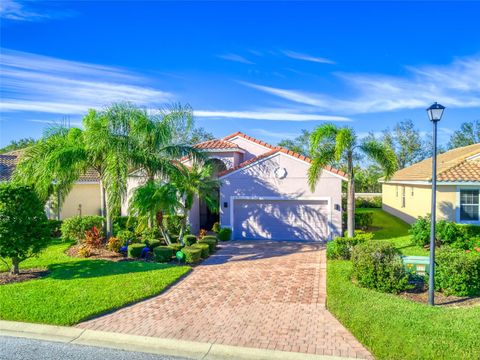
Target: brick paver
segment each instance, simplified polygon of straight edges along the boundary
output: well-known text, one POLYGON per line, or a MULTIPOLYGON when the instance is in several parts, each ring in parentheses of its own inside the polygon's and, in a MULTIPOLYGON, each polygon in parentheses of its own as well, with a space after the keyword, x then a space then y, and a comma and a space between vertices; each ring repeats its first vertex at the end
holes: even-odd
POLYGON ((370 354, 333 316, 325 307, 326 287, 326 263, 324 246, 314 243, 232 241, 221 244, 222 248, 192 271, 187 277, 161 295, 78 325, 82 328, 168 338, 288 351, 362 358, 371 358, 370 354))

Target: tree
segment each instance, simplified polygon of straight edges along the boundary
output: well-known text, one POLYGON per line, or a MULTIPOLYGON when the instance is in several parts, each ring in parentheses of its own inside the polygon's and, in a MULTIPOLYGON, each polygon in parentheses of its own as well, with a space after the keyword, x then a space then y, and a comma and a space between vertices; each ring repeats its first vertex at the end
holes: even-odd
POLYGON ((195 127, 197 128, 193 128, 186 140, 187 145, 194 145, 199 143, 202 142, 215 139, 215 136, 211 133, 206 130, 202 127, 195 127))
POLYGON ((19 264, 23 261, 37 254, 48 245, 50 231, 44 209, 43 203, 35 192, 31 187, 10 183, 0 184, 0 258, 7 266, 11 267, 11 274, 19 274, 19 264))
POLYGON ((310 132, 306 130, 302 129, 302 134, 294 139, 284 139, 279 142, 278 145, 305 156, 309 156, 309 148, 310 144, 309 142, 310 136, 310 132))
POLYGON ((9 144, 4 147, 0 149, 0 154, 2 154, 6 153, 10 151, 22 149, 32 145, 35 144, 36 140, 30 137, 28 138, 22 138, 18 140, 12 140, 9 144))
POLYGON ((364 156, 368 157, 372 161, 378 164, 382 169, 387 179, 397 170, 397 163, 394 151, 387 144, 371 139, 366 139, 361 142, 351 127, 338 127, 333 124, 325 124, 316 128, 312 133, 310 139, 310 154, 312 162, 308 171, 308 182, 313 192, 325 166, 344 161, 346 165, 348 179, 347 190, 347 228, 349 237, 354 237, 355 195, 355 171, 354 162, 364 156))
POLYGON ((219 180, 212 178, 214 166, 208 160, 203 164, 194 164, 191 168, 183 166, 183 170, 179 176, 173 181, 178 190, 182 204, 183 220, 183 225, 179 236, 181 241, 183 241, 183 234, 186 228, 188 213, 192 208, 195 198, 203 200, 212 212, 218 212, 218 191, 220 184, 219 180))
POLYGON ((412 120, 406 120, 397 123, 391 132, 389 129, 384 130, 382 140, 395 151, 398 167, 400 169, 407 167, 425 158, 424 145, 421 136, 420 131, 416 129, 412 120))
POLYGON ((457 130, 451 135, 450 140, 448 146, 449 149, 454 149, 454 148, 466 146, 478 143, 480 142, 480 119, 475 121, 462 123, 459 130, 457 130))
POLYGON ((381 185, 378 181, 383 175, 383 171, 378 165, 374 164, 370 164, 369 166, 363 168, 359 166, 355 166, 355 191, 363 193, 376 193, 381 192, 381 185))

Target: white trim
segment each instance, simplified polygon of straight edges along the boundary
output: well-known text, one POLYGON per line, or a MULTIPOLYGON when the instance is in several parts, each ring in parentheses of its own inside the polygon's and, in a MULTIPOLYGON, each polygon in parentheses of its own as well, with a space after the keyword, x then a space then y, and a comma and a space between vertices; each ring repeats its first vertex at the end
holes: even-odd
POLYGON ((479 158, 480 158, 480 153, 478 153, 476 154, 468 157, 464 160, 470 161, 471 160, 475 160, 479 158))
POLYGON ((469 224, 479 225, 480 223, 480 203, 479 206, 479 220, 470 221, 462 220, 460 218, 460 205, 461 207, 460 198, 460 191, 463 190, 468 190, 470 189, 475 190, 479 190, 480 192, 480 184, 475 185, 477 186, 457 186, 456 189, 456 196, 455 217, 455 221, 456 223, 469 224))
MULTIPOLYGON (((431 181, 420 180, 416 181, 396 181, 392 180, 388 181, 378 181, 382 183, 389 185, 401 184, 412 185, 432 185, 431 181)), ((480 178, 478 182, 474 181, 461 182, 453 181, 437 181, 437 185, 448 185, 455 186, 453 185, 464 186, 480 186, 480 178)))
MULTIPOLYGON (((284 156, 286 156, 290 158, 307 164, 311 164, 310 163, 306 161, 296 157, 290 155, 285 153, 280 150, 278 150, 278 151, 270 155, 257 160, 245 166, 219 177, 219 179, 223 179, 238 172, 242 171, 251 167, 255 165, 261 161, 270 159, 280 154, 284 156)), ((336 174, 326 169, 323 169, 323 171, 328 173, 335 177, 339 178, 346 181, 348 179, 338 174, 336 174)))
POLYGON ((200 148, 199 150, 203 151, 201 152, 206 152, 223 153, 236 152, 241 153, 245 153, 245 150, 244 150, 240 148, 210 148, 204 149, 200 148))
POLYGON ((277 201, 319 201, 326 200, 328 209, 327 239, 324 240, 331 240, 333 234, 332 217, 332 204, 331 197, 289 197, 267 196, 230 196, 229 200, 230 212, 230 225, 225 225, 226 227, 230 227, 232 231, 232 238, 234 234, 234 204, 235 200, 258 200, 262 201, 266 200, 277 201))
POLYGON ((261 146, 266 149, 270 150, 274 150, 276 148, 273 146, 269 146, 263 145, 259 143, 246 138, 240 135, 236 135, 236 136, 229 138, 223 138, 223 140, 232 142, 232 140, 238 139, 238 138, 246 140, 253 144, 261 146))

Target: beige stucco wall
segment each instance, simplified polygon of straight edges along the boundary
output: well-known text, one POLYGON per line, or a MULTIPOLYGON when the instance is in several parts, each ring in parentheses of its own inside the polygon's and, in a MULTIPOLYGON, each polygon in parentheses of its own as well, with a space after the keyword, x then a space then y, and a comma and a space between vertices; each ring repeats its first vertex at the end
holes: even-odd
MULTIPOLYGON (((386 184, 382 184, 382 195, 383 209, 409 223, 413 222, 420 216, 424 216, 431 213, 431 186, 427 185, 386 184), (402 207, 402 192, 405 188, 405 207, 402 207)), ((456 186, 452 185, 439 185, 437 188, 437 219, 443 219, 455 221, 456 215, 457 201, 456 186)))
POLYGON ((74 216, 79 215, 79 205, 81 205, 81 211, 82 215, 100 215, 101 207, 101 195, 99 183, 90 183, 88 184, 75 184, 70 192, 67 196, 61 209, 61 219, 63 219, 74 216))

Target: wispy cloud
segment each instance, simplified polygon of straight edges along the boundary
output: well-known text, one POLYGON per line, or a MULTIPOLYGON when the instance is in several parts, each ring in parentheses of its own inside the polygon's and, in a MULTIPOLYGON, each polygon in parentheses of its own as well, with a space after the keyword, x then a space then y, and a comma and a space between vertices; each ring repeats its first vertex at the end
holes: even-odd
POLYGON ((337 73, 338 77, 343 80, 349 89, 348 93, 353 95, 343 97, 322 93, 307 92, 303 90, 272 87, 262 85, 242 82, 247 86, 293 102, 312 106, 316 109, 344 114, 356 114, 392 111, 406 109, 422 108, 429 105, 433 101, 438 101, 450 107, 467 108, 480 106, 480 57, 472 57, 468 58, 458 59, 448 66, 433 66, 407 67, 408 74, 404 77, 373 74, 337 73))
POLYGON ((351 121, 348 117, 324 115, 319 114, 301 113, 258 111, 214 111, 198 110, 193 112, 196 117, 209 118, 224 118, 245 119, 262 120, 285 121, 351 121))
POLYGON ((330 64, 335 64, 335 62, 334 61, 327 58, 314 56, 308 54, 300 53, 288 50, 284 50, 286 51, 283 51, 283 54, 290 58, 294 59, 299 60, 317 63, 330 64))
POLYGON ((28 53, 5 49, 1 49, 2 55, 0 62, 0 82, 2 82, 0 107, 0 111, 25 111, 66 114, 82 114, 89 108, 97 108, 113 102, 124 101, 129 101, 142 106, 153 106, 163 102, 171 100, 171 94, 143 85, 149 82, 144 78, 120 68, 70 61, 28 53))
POLYGON ((45 2, 2 0, 0 3, 0 18, 17 21, 42 21, 70 17, 76 14, 70 10, 60 10, 53 8, 49 5, 45 6, 45 2))
POLYGON ((253 129, 253 132, 255 132, 263 136, 265 136, 277 139, 292 139, 297 137, 301 135, 301 133, 287 132, 279 132, 271 131, 263 129, 253 129))
POLYGON ((227 53, 229 54, 221 54, 216 56, 218 57, 225 60, 236 62, 247 64, 253 64, 255 63, 242 56, 237 54, 231 53, 227 53))

